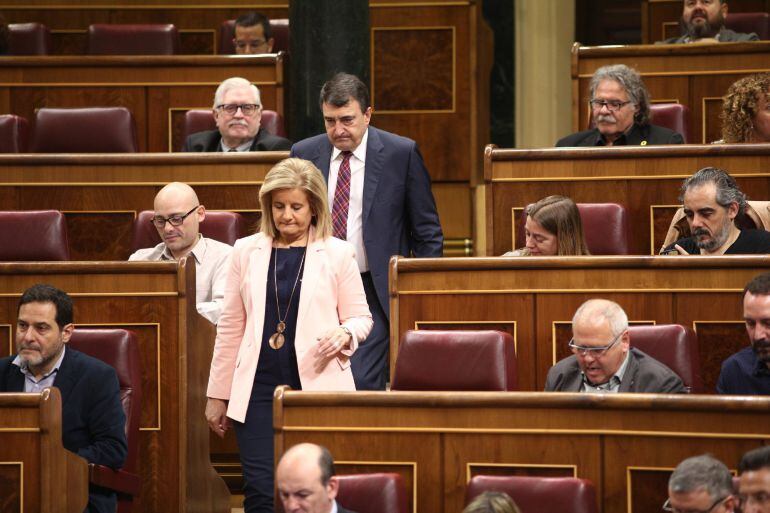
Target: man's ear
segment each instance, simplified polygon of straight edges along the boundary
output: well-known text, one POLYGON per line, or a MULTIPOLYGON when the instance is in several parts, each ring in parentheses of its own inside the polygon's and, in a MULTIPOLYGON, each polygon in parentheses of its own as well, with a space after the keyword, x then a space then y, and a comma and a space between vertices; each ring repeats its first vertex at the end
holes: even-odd
POLYGON ((739 209, 738 203, 734 201, 733 201, 727 209, 728 211, 728 216, 730 220, 734 220, 737 216, 739 209))
POLYGON ((328 497, 330 501, 335 499, 338 493, 339 489, 339 481, 336 476, 332 476, 329 481, 327 485, 327 491, 328 497))
POLYGON ((64 343, 68 343, 74 330, 74 324, 71 323, 66 325, 62 328, 61 333, 62 340, 64 343))
POLYGON ((268 52, 266 53, 273 53, 274 42, 274 38, 269 38, 267 42, 268 48, 268 52))
POLYGON ((722 0, 720 3, 720 9, 722 13, 723 16, 726 17, 728 13, 728 5, 726 1, 724 0, 722 0))

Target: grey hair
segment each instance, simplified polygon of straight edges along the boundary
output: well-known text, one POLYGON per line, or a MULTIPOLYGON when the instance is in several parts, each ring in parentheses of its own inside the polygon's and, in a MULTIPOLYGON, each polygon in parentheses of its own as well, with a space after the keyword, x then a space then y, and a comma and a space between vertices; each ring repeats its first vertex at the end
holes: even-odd
POLYGON ((596 89, 601 82, 605 80, 612 80, 620 84, 626 92, 630 101, 639 108, 635 115, 635 122, 642 126, 650 124, 650 105, 649 94, 638 72, 635 70, 623 64, 616 64, 601 67, 594 72, 590 84, 590 91, 591 99, 593 99, 595 94, 596 89))
POLYGON ((219 105, 223 104, 225 95, 232 89, 245 88, 250 88, 255 100, 255 102, 261 109, 261 102, 260 93, 257 87, 247 80, 240 77, 232 77, 223 81, 218 87, 215 93, 213 108, 215 108, 219 105))
POLYGON ((732 475, 725 464, 710 455, 701 455, 686 459, 679 464, 671 475, 668 484, 669 491, 675 493, 691 493, 705 488, 712 501, 727 497, 733 493, 732 475))
POLYGON ((685 179, 681 187, 679 200, 683 202, 685 193, 689 190, 695 188, 711 183, 715 184, 716 190, 716 203, 727 209, 735 201, 738 205, 738 215, 741 215, 745 210, 747 204, 746 200, 746 196, 739 188, 734 178, 730 176, 727 172, 721 169, 713 167, 706 167, 698 171, 691 176, 685 179))
POLYGON ((581 318, 598 316, 607 320, 613 336, 617 336, 628 329, 628 317, 620 305, 612 301, 604 299, 592 299, 583 303, 576 311, 572 319, 573 327, 581 318))

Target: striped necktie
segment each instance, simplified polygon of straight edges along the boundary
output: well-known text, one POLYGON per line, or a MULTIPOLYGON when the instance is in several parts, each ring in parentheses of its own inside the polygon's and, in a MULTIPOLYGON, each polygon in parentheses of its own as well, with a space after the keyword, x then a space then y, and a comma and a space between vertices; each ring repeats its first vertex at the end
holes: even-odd
POLYGON ((352 154, 350 151, 342 151, 343 159, 340 165, 335 190, 333 202, 332 213, 333 235, 339 239, 346 240, 347 234, 347 224, 350 195, 350 185, 351 173, 349 160, 352 154))

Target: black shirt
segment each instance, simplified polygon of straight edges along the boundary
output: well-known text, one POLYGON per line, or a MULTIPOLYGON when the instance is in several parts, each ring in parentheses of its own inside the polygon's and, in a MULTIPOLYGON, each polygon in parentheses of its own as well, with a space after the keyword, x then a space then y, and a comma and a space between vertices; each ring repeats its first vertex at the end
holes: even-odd
MULTIPOLYGON (((770 254, 770 232, 763 230, 742 230, 734 243, 726 250, 724 254, 770 254)), ((665 248, 665 251, 673 250, 676 243, 692 255, 700 255, 700 251, 693 237, 686 237, 678 240, 674 243, 665 248)))

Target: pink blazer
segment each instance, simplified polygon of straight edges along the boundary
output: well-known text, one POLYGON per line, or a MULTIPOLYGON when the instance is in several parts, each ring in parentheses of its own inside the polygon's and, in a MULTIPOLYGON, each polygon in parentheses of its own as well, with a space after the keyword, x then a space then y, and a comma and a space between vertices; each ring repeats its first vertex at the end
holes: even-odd
MULTIPOLYGON (((315 230, 311 228, 300 295, 295 341, 299 374, 303 390, 355 390, 349 357, 370 332, 373 323, 351 243, 332 238, 315 240, 315 230), (331 358, 323 359, 315 355, 319 337, 328 330, 341 325, 347 326, 353 336, 350 349, 331 358)), ((237 421, 244 422, 260 354, 263 332, 267 276, 272 249, 272 238, 260 233, 237 247, 232 254, 226 285, 222 313, 219 320, 207 392, 208 397, 229 400, 227 416, 237 421)))

